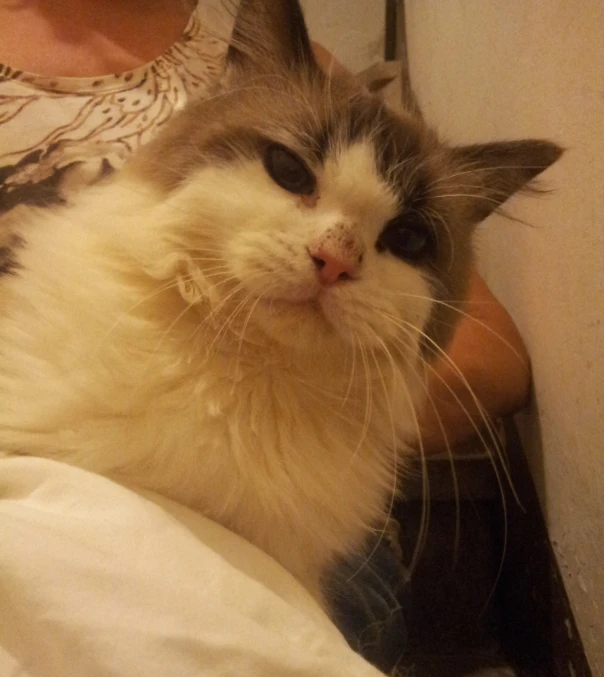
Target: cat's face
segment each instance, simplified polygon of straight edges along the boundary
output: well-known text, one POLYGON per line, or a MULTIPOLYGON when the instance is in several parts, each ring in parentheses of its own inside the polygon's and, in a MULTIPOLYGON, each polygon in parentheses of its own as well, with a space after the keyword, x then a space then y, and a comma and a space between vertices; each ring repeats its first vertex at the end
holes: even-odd
MULTIPOLYGON (((451 243, 429 201, 430 184, 438 179, 442 161, 433 136, 410 118, 398 118, 384 108, 378 98, 357 88, 352 82, 340 82, 327 92, 325 80, 301 78, 295 83, 274 77, 256 83, 252 91, 239 91, 198 107, 204 116, 220 119, 220 132, 209 138, 195 139, 194 148, 203 149, 201 166, 178 170, 189 179, 174 191, 180 213, 191 216, 178 231, 178 242, 185 242, 191 261, 184 274, 196 267, 194 288, 188 291, 210 300, 218 318, 230 321, 232 329, 245 321, 249 327, 259 327, 271 337, 304 350, 314 350, 332 340, 378 347, 396 340, 401 351, 407 346, 414 350, 429 319, 434 298, 439 295, 439 269, 450 271, 451 243)), ((469 228, 458 234, 457 264, 469 258, 469 228)), ((455 289, 449 288, 449 298, 462 297, 466 275, 460 271, 454 277, 455 289)), ((200 135, 210 126, 202 123, 200 135)))
MULTIPOLYGON (((240 311, 278 340, 316 350, 315 342, 333 338, 376 345, 394 336, 410 332, 415 343, 430 314, 433 292, 425 260, 434 255, 430 233, 396 234, 395 220, 400 211, 400 199, 396 189, 378 170, 373 143, 366 139, 329 150, 322 162, 313 162, 309 154, 295 153, 281 145, 267 144, 255 160, 246 160, 225 170, 207 169, 199 178, 201 184, 214 186, 227 204, 220 219, 214 219, 199 245, 224 261, 224 271, 209 278, 223 287, 218 302, 238 288, 234 298, 243 304, 240 311), (220 186, 213 182, 218 174, 220 186)), ((204 205, 211 199, 203 188, 204 205)))
POLYGON ((397 337, 408 335, 407 343, 416 344, 429 316, 433 291, 421 259, 432 256, 429 233, 389 235, 401 208, 399 190, 379 171, 374 144, 369 137, 330 148, 322 160, 313 162, 311 153, 293 155, 289 148, 270 144, 262 150, 262 160, 241 167, 247 199, 256 209, 234 227, 224 242, 229 271, 253 298, 253 319, 275 338, 302 347, 316 349, 318 343, 332 338, 376 347, 397 337))
POLYGON ((388 111, 377 96, 365 91, 349 77, 326 78, 314 62, 296 2, 244 2, 235 35, 229 79, 220 97, 190 106, 138 164, 166 191, 177 216, 165 236, 181 252, 185 265, 180 270, 183 296, 188 303, 209 304, 212 315, 237 332, 253 326, 279 341, 308 351, 334 341, 415 352, 420 341, 429 354, 444 343, 455 321, 455 308, 463 298, 471 266, 472 227, 557 157, 558 148, 540 141, 458 148, 443 146, 417 115, 388 111), (280 37, 283 24, 293 33, 280 37), (269 45, 264 53, 256 45, 269 45))

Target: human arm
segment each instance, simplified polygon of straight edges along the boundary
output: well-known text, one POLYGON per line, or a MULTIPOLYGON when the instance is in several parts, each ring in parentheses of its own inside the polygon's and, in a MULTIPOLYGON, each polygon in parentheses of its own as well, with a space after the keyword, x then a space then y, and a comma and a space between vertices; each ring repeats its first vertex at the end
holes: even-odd
POLYGON ((426 453, 442 451, 471 437, 480 427, 484 427, 484 417, 493 418, 512 413, 526 404, 530 389, 530 368, 528 354, 517 327, 509 314, 489 289, 482 277, 474 269, 471 278, 468 296, 461 318, 446 352, 446 357, 440 358, 430 366, 428 381, 428 401, 421 417, 421 442, 416 442, 426 453))

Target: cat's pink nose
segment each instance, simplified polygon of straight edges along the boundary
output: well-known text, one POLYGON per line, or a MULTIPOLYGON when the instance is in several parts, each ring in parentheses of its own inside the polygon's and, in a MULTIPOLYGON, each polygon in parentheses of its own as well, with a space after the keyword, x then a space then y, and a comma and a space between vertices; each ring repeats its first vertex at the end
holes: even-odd
POLYGON ((310 241, 307 251, 315 266, 320 283, 326 287, 342 281, 354 279, 359 277, 364 251, 364 246, 362 241, 351 225, 344 222, 339 222, 320 233, 310 241))
POLYGON ((324 285, 331 285, 337 282, 351 279, 357 276, 358 268, 360 262, 359 258, 352 259, 351 257, 343 255, 339 256, 320 250, 322 249, 314 250, 309 249, 309 253, 316 268, 320 282, 324 285))

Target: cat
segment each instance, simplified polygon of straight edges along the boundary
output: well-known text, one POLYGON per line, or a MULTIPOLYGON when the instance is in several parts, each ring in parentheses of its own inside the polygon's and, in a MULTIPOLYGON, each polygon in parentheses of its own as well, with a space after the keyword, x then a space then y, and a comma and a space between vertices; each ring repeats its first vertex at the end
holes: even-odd
POLYGON ((418 412, 425 397, 425 366, 446 347, 468 282, 475 225, 559 158, 561 150, 549 141, 527 140, 460 147, 445 145, 414 110, 394 112, 347 74, 328 76, 316 64, 298 0, 243 0, 239 11, 220 89, 212 99, 191 103, 120 171, 79 195, 70 206, 33 209, 10 225, 21 246, 12 251, 10 273, 0 283, 0 450, 58 459, 135 486, 153 490, 201 512, 239 534, 275 558, 322 602, 321 579, 335 558, 360 547, 369 531, 382 524, 397 487, 397 478, 418 429, 418 412))

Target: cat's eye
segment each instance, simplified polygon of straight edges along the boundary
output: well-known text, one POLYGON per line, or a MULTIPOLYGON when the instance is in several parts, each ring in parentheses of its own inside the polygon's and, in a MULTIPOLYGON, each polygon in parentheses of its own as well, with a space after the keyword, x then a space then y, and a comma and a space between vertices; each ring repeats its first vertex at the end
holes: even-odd
POLYGON ((389 250, 394 256, 411 263, 419 263, 433 256, 435 252, 436 245, 434 235, 429 226, 410 214, 403 214, 390 221, 386 226, 379 237, 375 247, 379 251, 389 250))
POLYGON ((316 179, 303 160, 294 152, 279 144, 269 144, 266 149, 264 156, 264 165, 269 176, 281 187, 294 194, 303 195, 309 195, 314 192, 316 185, 316 179))

